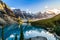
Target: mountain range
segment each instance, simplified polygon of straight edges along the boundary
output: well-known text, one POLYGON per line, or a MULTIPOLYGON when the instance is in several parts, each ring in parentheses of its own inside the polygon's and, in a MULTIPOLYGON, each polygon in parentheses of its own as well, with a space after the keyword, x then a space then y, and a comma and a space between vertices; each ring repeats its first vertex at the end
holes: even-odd
POLYGON ((31 19, 35 18, 35 14, 31 13, 28 12, 28 14, 26 11, 22 11, 19 9, 12 9, 12 10, 16 17, 20 16, 20 18, 25 19, 31 19))

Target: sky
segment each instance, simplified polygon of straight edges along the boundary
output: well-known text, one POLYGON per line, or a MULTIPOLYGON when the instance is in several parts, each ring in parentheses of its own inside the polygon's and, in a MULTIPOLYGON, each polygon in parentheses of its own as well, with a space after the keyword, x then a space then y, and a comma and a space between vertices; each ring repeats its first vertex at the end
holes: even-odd
POLYGON ((42 12, 46 10, 47 9, 51 9, 55 8, 60 9, 60 0, 1 0, 4 2, 11 8, 14 9, 14 8, 23 10, 24 11, 31 12, 35 13, 41 11, 42 12))

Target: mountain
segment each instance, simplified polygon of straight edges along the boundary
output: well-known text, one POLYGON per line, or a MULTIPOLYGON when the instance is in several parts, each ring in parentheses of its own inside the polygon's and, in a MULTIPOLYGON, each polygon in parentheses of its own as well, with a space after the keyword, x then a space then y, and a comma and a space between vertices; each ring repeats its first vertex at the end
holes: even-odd
POLYGON ((35 15, 31 13, 27 13, 26 11, 22 11, 19 9, 13 9, 13 11, 16 17, 20 17, 19 16, 23 19, 30 19, 34 18, 35 15))
POLYGON ((46 18, 50 18, 56 15, 54 12, 47 11, 43 12, 44 13, 40 12, 36 13, 36 18, 40 19, 44 18, 48 19, 46 18))
POLYGON ((55 9, 48 9, 46 12, 49 14, 53 14, 57 15, 60 14, 60 9, 53 8, 55 9))
POLYGON ((0 25, 7 24, 17 23, 16 22, 15 18, 16 20, 16 18, 13 12, 12 10, 11 12, 11 10, 5 3, 0 0, 0 25))
POLYGON ((32 22, 30 23, 35 26, 39 26, 44 28, 48 30, 49 31, 50 29, 50 32, 54 32, 58 35, 60 36, 60 14, 57 15, 51 18, 40 20, 32 22))
POLYGON ((43 12, 40 12, 36 13, 36 17, 40 19, 43 18, 50 18, 56 15, 60 14, 60 9, 54 9, 56 8, 52 9, 49 9, 43 12))

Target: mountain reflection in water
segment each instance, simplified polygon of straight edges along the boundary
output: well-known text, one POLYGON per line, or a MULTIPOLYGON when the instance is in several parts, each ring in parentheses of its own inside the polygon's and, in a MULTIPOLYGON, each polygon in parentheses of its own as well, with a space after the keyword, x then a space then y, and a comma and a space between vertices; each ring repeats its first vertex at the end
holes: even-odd
MULTIPOLYGON (((48 40, 56 40, 55 36, 42 28, 35 27, 27 24, 25 23, 23 24, 22 24, 24 36, 25 40, 26 39, 38 36, 46 37, 48 40)), ((16 24, 11 24, 13 25, 7 25, 4 30, 4 37, 5 39, 10 40, 14 39, 16 34, 17 34, 18 40, 19 40, 20 36, 19 38, 20 34, 20 28, 18 26, 20 25, 16 24)), ((0 28, 0 33, 1 33, 1 29, 0 28)), ((1 38, 1 34, 0 35, 1 38)))

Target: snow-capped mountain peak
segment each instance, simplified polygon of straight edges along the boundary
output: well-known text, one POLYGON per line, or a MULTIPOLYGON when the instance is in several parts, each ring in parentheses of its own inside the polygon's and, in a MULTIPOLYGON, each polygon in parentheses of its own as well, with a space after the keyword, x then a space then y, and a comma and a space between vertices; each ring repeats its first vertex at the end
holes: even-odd
POLYGON ((58 9, 54 9, 56 8, 49 10, 45 11, 50 14, 54 13, 56 15, 60 13, 60 10, 58 9))

